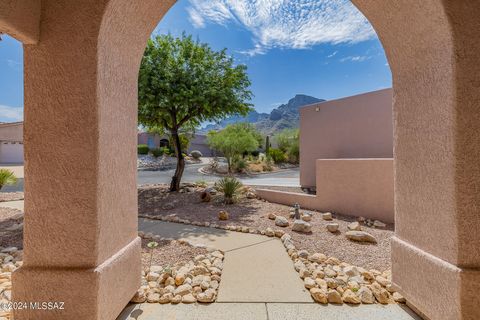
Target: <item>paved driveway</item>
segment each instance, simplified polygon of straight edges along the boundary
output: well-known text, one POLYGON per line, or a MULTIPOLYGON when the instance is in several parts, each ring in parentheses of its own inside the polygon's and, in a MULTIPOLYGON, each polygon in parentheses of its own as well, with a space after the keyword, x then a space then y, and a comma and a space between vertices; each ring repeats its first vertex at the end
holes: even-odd
MULTIPOLYGON (((299 187, 299 171, 298 167, 293 169, 287 169, 275 172, 258 175, 247 178, 241 178, 240 180, 245 184, 265 186, 269 185, 293 187, 299 187)), ((138 185, 164 183, 169 184, 174 173, 174 169, 170 170, 162 171, 138 171, 138 176, 137 181, 138 185)), ((211 183, 216 181, 220 178, 216 176, 205 175, 197 171, 206 164, 191 164, 186 166, 182 180, 182 182, 195 182, 201 180, 211 183)), ((14 171, 19 180, 15 186, 6 186, 1 190, 4 192, 10 192, 23 191, 24 186, 23 171, 23 166, 2 166, 0 168, 7 168, 14 171)))
MULTIPOLYGON (((257 175, 247 178, 241 178, 242 183, 253 185, 265 185, 288 186, 295 187, 299 186, 299 168, 287 169, 276 172, 257 175)), ((139 171, 137 181, 139 185, 145 184, 166 183, 170 183, 174 170, 158 171, 139 171)), ((191 164, 186 166, 182 179, 182 182, 195 182, 201 180, 211 183, 219 179, 217 176, 205 175, 197 171, 205 164, 191 164)))

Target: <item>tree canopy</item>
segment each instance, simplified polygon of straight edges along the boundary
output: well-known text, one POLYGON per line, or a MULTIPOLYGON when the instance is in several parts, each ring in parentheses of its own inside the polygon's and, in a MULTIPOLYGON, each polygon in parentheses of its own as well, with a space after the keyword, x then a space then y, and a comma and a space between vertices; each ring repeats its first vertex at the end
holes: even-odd
POLYGON ((139 123, 148 128, 162 127, 171 134, 177 158, 177 168, 170 187, 171 191, 178 190, 184 167, 184 162, 180 140, 178 136, 179 130, 186 127, 195 127, 206 121, 217 121, 235 114, 246 115, 251 109, 250 101, 252 94, 249 88, 251 84, 246 72, 246 65, 235 65, 233 59, 227 54, 226 49, 219 51, 214 51, 206 44, 201 43, 184 34, 179 38, 175 38, 170 35, 161 35, 149 40, 141 63, 139 75, 139 102, 138 115, 139 123))
POLYGON ((228 168, 229 172, 231 172, 232 160, 235 156, 240 156, 246 152, 251 152, 257 150, 260 145, 256 131, 251 129, 252 127, 243 123, 238 123, 229 125, 219 132, 211 131, 208 133, 207 138, 209 145, 214 149, 223 153, 227 160, 228 168))

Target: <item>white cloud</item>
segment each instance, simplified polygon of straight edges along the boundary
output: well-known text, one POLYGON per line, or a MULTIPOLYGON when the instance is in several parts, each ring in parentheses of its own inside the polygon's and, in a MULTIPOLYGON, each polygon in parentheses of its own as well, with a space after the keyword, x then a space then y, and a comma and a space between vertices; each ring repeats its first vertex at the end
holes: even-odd
POLYGON ((338 52, 339 51, 334 51, 334 52, 326 57, 331 58, 335 56, 338 52))
POLYGON ((314 45, 325 43, 335 44, 344 43, 355 43, 374 38, 375 32, 367 20, 349 0, 298 0, 294 1, 288 0, 190 0, 188 11, 192 23, 198 28, 205 27, 207 22, 224 25, 230 22, 235 22, 252 32, 255 45, 253 49, 243 52, 248 55, 261 54, 272 48, 308 48, 314 45))
POLYGON ((352 62, 362 62, 371 59, 371 56, 347 56, 349 57, 345 57, 339 60, 341 62, 351 61, 352 62))
POLYGON ((23 121, 23 108, 21 107, 14 107, 2 105, 0 105, 0 121, 10 122, 19 121, 23 121))
POLYGON ((10 68, 14 68, 15 69, 21 65, 21 63, 17 61, 10 59, 6 59, 7 64, 10 68))

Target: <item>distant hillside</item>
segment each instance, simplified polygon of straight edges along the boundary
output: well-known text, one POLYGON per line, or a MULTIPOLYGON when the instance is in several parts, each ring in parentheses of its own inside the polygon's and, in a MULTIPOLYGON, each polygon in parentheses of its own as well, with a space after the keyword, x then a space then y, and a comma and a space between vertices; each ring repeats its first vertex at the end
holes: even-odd
POLYGON ((238 116, 233 116, 223 120, 216 124, 211 124, 204 127, 199 132, 205 133, 211 130, 217 130, 225 127, 229 124, 241 122, 246 122, 253 123, 259 131, 265 134, 271 134, 287 128, 297 128, 299 125, 299 109, 303 106, 325 101, 325 100, 305 95, 298 94, 293 98, 289 100, 287 104, 283 104, 272 110, 270 114, 266 113, 259 113, 255 111, 250 112, 246 117, 238 116))

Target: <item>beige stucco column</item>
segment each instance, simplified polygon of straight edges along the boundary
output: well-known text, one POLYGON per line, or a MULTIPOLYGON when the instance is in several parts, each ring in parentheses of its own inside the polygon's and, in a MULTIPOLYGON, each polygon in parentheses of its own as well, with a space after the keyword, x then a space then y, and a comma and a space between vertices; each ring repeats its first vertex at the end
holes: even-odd
POLYGON ((434 0, 410 1, 353 0, 373 24, 384 46, 393 73, 394 102, 395 212, 396 232, 392 245, 393 281, 411 304, 429 319, 480 319, 480 313, 480 200, 480 63, 480 3, 476 1, 440 1, 434 0))
MULTIPOLYGON (((105 91, 105 84, 124 80, 117 75, 106 72, 99 56, 99 32, 105 8, 100 0, 84 1, 43 1, 39 43, 24 46, 25 84, 25 123, 24 130, 25 164, 25 195, 24 264, 13 276, 13 301, 64 302, 64 310, 44 311, 30 310, 15 310, 15 319, 115 319, 140 286, 140 240, 137 236, 136 143, 136 84, 132 82, 121 86, 124 93, 112 98, 113 92, 105 91)), ((110 60, 115 64, 115 56, 110 60)))

